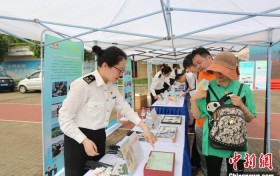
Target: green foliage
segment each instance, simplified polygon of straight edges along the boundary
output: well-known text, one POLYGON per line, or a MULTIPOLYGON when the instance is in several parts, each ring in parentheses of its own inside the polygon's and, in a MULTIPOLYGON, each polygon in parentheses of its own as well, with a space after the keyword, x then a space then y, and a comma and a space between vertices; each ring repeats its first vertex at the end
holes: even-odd
POLYGON ((9 47, 13 47, 22 46, 27 46, 27 43, 26 43, 20 42, 22 43, 9 43, 9 47))
POLYGON ((41 51, 40 42, 39 41, 31 40, 29 40, 36 44, 36 46, 32 45, 27 43, 28 47, 29 45, 30 51, 32 51, 33 52, 35 57, 40 58, 41 56, 41 51))
MULTIPOLYGON (((25 42, 12 36, 1 34, 0 35, 0 63, 2 62, 4 58, 7 54, 8 53, 8 49, 9 47, 24 46, 29 46, 30 50, 31 51, 33 52, 35 57, 40 58, 41 53, 40 42, 38 41, 26 39, 36 44, 36 46, 33 45, 25 42)), ((84 51, 84 60, 90 60, 94 58, 94 55, 91 55, 93 54, 85 50, 84 51)))
POLYGON ((89 52, 86 50, 84 50, 84 60, 87 61, 95 59, 94 58, 94 54, 90 52, 89 52))
MULTIPOLYGON (((138 78, 134 79, 133 83, 134 82, 134 80, 136 85, 141 84, 148 84, 148 79, 146 78, 138 78)), ((123 79, 121 78, 119 79, 118 80, 118 85, 122 85, 123 83, 123 79)))
POLYGON ((9 45, 7 40, 6 39, 5 35, 1 34, 0 35, 0 63, 2 62, 4 58, 7 54, 9 45))

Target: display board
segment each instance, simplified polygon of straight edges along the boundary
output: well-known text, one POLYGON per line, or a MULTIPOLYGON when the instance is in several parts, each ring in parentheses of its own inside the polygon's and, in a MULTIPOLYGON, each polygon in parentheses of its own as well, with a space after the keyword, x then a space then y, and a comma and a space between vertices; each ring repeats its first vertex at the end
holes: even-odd
POLYGON ((255 74, 255 89, 261 90, 265 90, 266 88, 267 68, 267 61, 256 61, 255 74))
MULTIPOLYGON (((63 101, 66 97, 70 87, 70 83, 82 75, 83 48, 83 44, 79 42, 75 42, 67 40, 62 42, 49 45, 44 47, 43 70, 43 79, 42 102, 43 124, 43 148, 44 164, 43 168, 44 175, 54 175, 59 172, 64 168, 64 136, 60 128, 58 121, 58 112, 61 106, 63 101)), ((45 36, 45 43, 52 43, 56 41, 60 40, 60 38, 47 34, 45 36)))
POLYGON ((240 73, 239 78, 239 82, 246 84, 252 89, 253 89, 254 77, 254 62, 240 62, 239 65, 239 71, 240 73))

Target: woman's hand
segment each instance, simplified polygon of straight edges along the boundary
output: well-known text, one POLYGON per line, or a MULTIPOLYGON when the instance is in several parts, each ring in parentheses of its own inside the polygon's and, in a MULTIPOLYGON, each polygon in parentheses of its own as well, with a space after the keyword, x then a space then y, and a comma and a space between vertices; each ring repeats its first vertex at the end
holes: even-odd
POLYGON ((230 95, 230 98, 232 102, 232 104, 239 107, 244 106, 244 105, 240 97, 236 95, 232 95, 231 97, 230 95))
POLYGON ((157 95, 153 97, 155 98, 154 99, 158 100, 159 98, 159 96, 157 95))
POLYGON ((99 155, 96 144, 92 141, 87 138, 83 140, 82 143, 84 146, 85 151, 88 156, 92 156, 93 157, 99 155))
POLYGON ((149 129, 144 129, 144 137, 146 141, 152 145, 152 147, 154 147, 154 143, 158 140, 157 139, 153 134, 154 133, 151 133, 149 129))
POLYGON ((147 142, 149 142, 154 148, 154 144, 157 140, 157 139, 150 131, 146 124, 142 121, 139 121, 141 122, 137 125, 139 126, 143 129, 144 133, 144 137, 147 142))
POLYGON ((185 97, 185 96, 187 93, 188 92, 184 92, 180 94, 180 97, 185 97))

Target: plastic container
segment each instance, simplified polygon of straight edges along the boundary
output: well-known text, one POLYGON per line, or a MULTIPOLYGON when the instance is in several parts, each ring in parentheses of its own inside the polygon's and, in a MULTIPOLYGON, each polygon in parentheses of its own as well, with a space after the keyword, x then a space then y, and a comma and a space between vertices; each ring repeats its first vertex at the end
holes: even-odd
POLYGON ((140 117, 141 119, 145 119, 146 113, 145 107, 142 107, 140 117))

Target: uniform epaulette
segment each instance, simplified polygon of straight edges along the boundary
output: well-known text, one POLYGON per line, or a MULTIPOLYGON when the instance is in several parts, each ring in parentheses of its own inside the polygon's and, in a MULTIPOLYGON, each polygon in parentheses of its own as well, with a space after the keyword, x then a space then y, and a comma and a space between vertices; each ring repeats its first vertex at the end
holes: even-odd
POLYGON ((95 76, 91 75, 89 75, 84 77, 83 76, 83 80, 88 84, 89 84, 94 81, 95 81, 95 76))
POLYGON ((159 74, 158 78, 160 78, 162 75, 163 74, 159 74))

